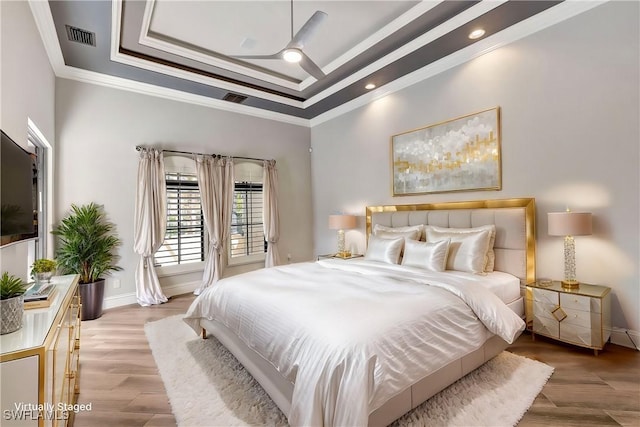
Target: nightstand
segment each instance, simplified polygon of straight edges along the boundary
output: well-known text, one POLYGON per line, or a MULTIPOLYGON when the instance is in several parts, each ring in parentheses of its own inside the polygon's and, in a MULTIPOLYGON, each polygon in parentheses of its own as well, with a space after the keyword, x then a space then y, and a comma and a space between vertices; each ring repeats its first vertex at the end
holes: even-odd
POLYGON ((593 349, 596 356, 608 340, 611 332, 611 321, 610 312, 611 300, 610 287, 581 283, 577 289, 564 289, 560 281, 543 282, 537 281, 526 286, 526 309, 527 327, 531 332, 534 339, 536 334, 542 335, 571 344, 593 349))
POLYGON ((317 256, 317 260, 326 259, 331 259, 331 258, 347 260, 349 259, 360 258, 364 256, 363 254, 351 254, 351 255, 347 257, 343 257, 335 253, 333 254, 325 254, 319 255, 317 256))

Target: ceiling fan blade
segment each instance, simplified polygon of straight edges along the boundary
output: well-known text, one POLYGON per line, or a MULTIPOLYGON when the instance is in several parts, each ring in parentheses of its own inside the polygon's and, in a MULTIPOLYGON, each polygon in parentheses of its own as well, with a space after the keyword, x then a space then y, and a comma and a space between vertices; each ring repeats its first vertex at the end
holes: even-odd
POLYGON ((281 51, 277 53, 269 55, 231 55, 232 58, 243 59, 282 59, 281 51))
POLYGON ((305 71, 318 80, 322 80, 325 76, 324 72, 320 68, 320 67, 313 62, 304 52, 300 52, 302 53, 302 58, 299 64, 305 71))
POLYGON ((307 21, 294 36, 287 46, 287 48, 295 48, 302 49, 306 44, 320 25, 328 15, 324 12, 317 10, 307 21))

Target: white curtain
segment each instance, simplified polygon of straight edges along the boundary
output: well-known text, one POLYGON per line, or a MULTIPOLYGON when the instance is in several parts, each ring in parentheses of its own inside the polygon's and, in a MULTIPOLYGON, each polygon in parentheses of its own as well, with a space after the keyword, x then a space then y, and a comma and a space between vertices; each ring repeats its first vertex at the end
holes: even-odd
POLYGON ((275 164, 275 160, 263 160, 263 225, 265 238, 267 242, 267 251, 265 261, 265 267, 272 267, 280 264, 277 244, 280 236, 279 227, 278 194, 277 190, 278 184, 277 172, 275 164))
POLYGON ((230 230, 234 187, 233 159, 229 158, 220 158, 207 155, 196 157, 196 169, 201 198, 202 211, 209 240, 209 251, 206 259, 202 283, 200 287, 193 292, 198 295, 205 289, 220 279, 224 268, 225 249, 230 230))
POLYGON ((166 229, 166 189, 163 152, 155 149, 141 148, 138 169, 138 179, 136 191, 136 199, 134 223, 134 250, 140 257, 135 274, 137 302, 142 306, 146 306, 168 302, 167 298, 162 291, 154 265, 154 254, 163 243, 166 229))

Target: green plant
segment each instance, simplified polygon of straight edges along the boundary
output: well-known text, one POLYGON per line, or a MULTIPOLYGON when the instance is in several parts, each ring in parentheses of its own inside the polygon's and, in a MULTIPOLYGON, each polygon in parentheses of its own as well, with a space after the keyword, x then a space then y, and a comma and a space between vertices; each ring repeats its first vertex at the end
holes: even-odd
POLYGON ((57 265, 55 260, 46 259, 38 259, 33 263, 31 273, 33 276, 37 273, 51 272, 55 271, 57 265))
POLYGON ((4 300, 16 297, 22 295, 26 291, 26 287, 25 283, 21 279, 9 274, 8 272, 4 272, 0 280, 0 300, 4 300))
POLYGON ((107 221, 102 207, 94 203, 80 206, 71 205, 71 213, 51 232, 60 238, 60 243, 57 253, 57 263, 65 274, 79 274, 79 283, 83 284, 96 282, 111 271, 122 270, 115 264, 116 256, 115 251, 120 241, 113 233, 114 225, 107 221))

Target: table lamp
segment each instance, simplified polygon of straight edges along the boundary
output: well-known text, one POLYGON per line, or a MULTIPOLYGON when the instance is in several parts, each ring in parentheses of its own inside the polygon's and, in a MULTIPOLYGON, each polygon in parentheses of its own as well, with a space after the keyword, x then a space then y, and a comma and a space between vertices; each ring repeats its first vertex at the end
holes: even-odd
POLYGON ((592 213, 574 212, 567 210, 566 212, 548 213, 548 234, 552 236, 564 236, 564 280, 561 282, 563 287, 569 289, 575 289, 579 288, 579 283, 576 279, 575 252, 575 244, 573 236, 586 235, 591 235, 592 231, 592 213))
POLYGON ((347 258, 351 256, 351 252, 346 249, 345 242, 345 229, 352 229, 356 227, 356 217, 352 215, 347 215, 340 214, 336 215, 329 215, 329 229, 338 230, 338 251, 336 255, 343 258, 347 258))

